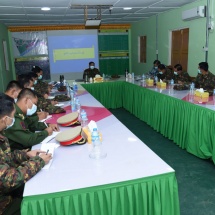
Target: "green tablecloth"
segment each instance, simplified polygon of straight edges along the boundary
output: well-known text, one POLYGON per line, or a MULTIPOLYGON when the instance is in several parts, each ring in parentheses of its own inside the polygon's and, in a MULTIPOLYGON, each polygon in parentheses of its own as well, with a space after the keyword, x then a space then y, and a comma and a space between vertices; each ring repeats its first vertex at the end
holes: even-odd
POLYGON ((161 175, 129 181, 101 186, 63 192, 29 197, 25 197, 22 203, 22 214, 25 215, 101 215, 175 215, 180 215, 179 209, 178 192, 177 182, 175 177, 175 173, 170 173, 161 175))
POLYGON ((183 149, 185 149, 198 157, 205 159, 212 158, 215 164, 215 137, 214 133, 215 129, 215 112, 209 109, 166 95, 126 82, 108 82, 106 83, 83 85, 82 86, 100 101, 106 108, 116 108, 123 107, 134 115, 148 124, 166 137, 172 140, 183 149))

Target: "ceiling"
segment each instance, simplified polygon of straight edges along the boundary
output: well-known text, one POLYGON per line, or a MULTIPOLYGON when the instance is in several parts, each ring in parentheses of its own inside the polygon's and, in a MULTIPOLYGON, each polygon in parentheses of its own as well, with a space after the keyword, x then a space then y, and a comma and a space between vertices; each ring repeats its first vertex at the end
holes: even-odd
MULTIPOLYGON (((0 0, 0 22, 1 22, 8 26, 26 26, 49 25, 61 25, 80 24, 84 24, 84 9, 71 9, 69 8, 71 4, 82 5, 113 5, 112 7, 111 14, 109 9, 102 9, 102 24, 111 24, 130 23, 138 21, 174 8, 177 8, 189 3, 194 2, 198 0, 0 0), (49 11, 42 11, 40 7, 49 7, 52 9, 49 11), (132 10, 123 10, 124 7, 132 7, 132 10)), ((88 18, 96 18, 98 12, 94 9, 88 9, 88 18)))

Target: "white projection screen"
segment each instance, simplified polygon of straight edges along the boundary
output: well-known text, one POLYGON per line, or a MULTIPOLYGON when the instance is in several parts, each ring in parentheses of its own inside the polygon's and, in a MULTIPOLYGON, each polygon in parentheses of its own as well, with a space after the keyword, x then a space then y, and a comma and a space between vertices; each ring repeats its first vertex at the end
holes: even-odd
POLYGON ((91 61, 95 62, 96 68, 99 68, 98 47, 98 35, 97 30, 63 30, 59 31, 47 31, 48 47, 49 58, 51 79, 52 80, 58 81, 60 75, 64 75, 65 79, 69 80, 82 79, 84 69, 89 68, 89 62, 91 61))

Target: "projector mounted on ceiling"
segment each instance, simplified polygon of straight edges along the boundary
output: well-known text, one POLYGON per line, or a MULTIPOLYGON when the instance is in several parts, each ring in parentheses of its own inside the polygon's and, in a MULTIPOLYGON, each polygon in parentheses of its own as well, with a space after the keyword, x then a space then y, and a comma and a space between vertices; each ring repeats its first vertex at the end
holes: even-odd
POLYGON ((73 9, 84 9, 85 25, 86 26, 100 26, 101 22, 101 10, 104 9, 109 9, 113 6, 111 5, 71 5, 70 8, 73 9), (93 9, 97 10, 97 15, 96 17, 91 19, 89 18, 88 17, 88 9, 93 9))
POLYGON ((85 23, 85 26, 100 26, 101 22, 101 20, 97 19, 87 19, 85 23))

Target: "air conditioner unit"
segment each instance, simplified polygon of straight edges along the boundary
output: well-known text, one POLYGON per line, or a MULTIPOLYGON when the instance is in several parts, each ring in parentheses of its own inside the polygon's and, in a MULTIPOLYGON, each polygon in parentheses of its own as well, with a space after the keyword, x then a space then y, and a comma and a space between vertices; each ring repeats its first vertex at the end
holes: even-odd
POLYGON ((206 15, 206 7, 204 6, 200 6, 193 8, 189 10, 183 11, 182 14, 182 20, 186 21, 195 19, 205 17, 206 15))

